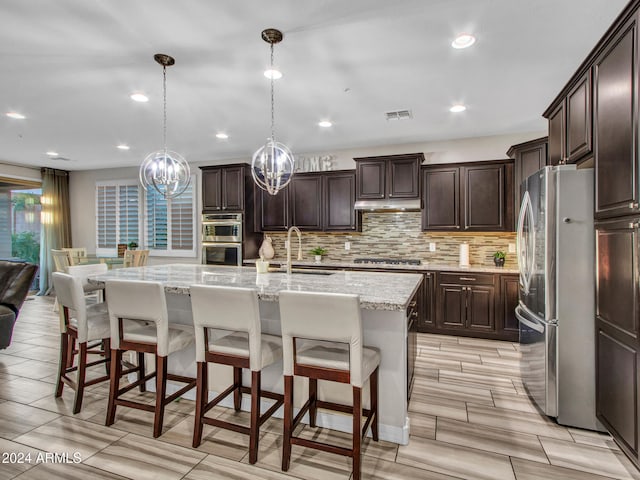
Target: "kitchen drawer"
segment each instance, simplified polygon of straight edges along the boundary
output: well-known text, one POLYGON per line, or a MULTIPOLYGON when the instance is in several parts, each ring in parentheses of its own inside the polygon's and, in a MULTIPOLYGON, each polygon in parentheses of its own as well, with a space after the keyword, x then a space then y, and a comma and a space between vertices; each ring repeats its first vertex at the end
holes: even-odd
POLYGON ((478 285, 494 285, 494 274, 490 273, 477 273, 470 272, 466 273, 439 273, 439 284, 458 284, 467 285, 471 284, 478 285))

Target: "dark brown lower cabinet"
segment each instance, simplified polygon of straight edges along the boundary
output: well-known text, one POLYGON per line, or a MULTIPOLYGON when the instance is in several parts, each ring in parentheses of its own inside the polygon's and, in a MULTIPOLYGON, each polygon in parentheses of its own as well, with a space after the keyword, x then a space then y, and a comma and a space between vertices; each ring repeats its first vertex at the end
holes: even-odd
POLYGON ((518 304, 519 298, 519 275, 500 275, 500 302, 499 306, 500 322, 498 329, 502 331, 505 340, 515 341, 519 341, 519 323, 515 315, 515 310, 518 304))
POLYGON ((417 327, 417 331, 425 333, 431 332, 435 326, 435 305, 434 286, 435 272, 427 272, 423 274, 422 295, 422 304, 421 313, 417 327))
POLYGON ((599 222, 596 225, 597 280, 596 295, 596 413, 598 418, 630 457, 638 466, 639 392, 638 352, 640 348, 638 315, 639 283, 638 254, 640 250, 638 216, 599 222))
POLYGON ((518 275, 509 275, 467 272, 462 274, 451 272, 437 272, 434 290, 435 322, 424 325, 423 332, 436 333, 513 341, 518 341, 518 324, 514 314, 518 296, 518 275))
POLYGON ((407 399, 410 398, 413 385, 415 370, 415 363, 418 349, 417 344, 418 323, 421 316, 421 309, 423 306, 423 302, 422 285, 410 303, 406 313, 407 317, 407 399))
POLYGON ((436 325, 438 329, 452 330, 452 334, 473 334, 474 332, 495 334, 496 330, 495 301, 495 279, 493 274, 483 274, 467 273, 463 274, 438 272, 436 325))

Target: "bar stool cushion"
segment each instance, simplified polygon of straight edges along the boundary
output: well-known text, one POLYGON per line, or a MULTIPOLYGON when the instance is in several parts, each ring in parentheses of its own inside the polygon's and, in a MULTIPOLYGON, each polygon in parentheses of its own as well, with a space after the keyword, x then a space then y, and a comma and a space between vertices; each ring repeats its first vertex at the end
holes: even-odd
MULTIPOLYGON (((217 353, 228 354, 249 357, 249 334, 246 332, 240 332, 236 331, 219 339, 213 341, 209 341, 209 351, 217 353)), ((282 341, 281 337, 265 334, 261 334, 261 360, 260 369, 272 364, 282 358, 282 341)))
MULTIPOLYGON (((297 348, 297 363, 300 364, 333 369, 345 370, 349 371, 350 367, 350 360, 349 345, 341 343, 310 340, 306 340, 297 348)), ((380 354, 379 350, 371 347, 363 347, 362 352, 362 375, 365 379, 369 377, 374 370, 379 366, 380 360, 380 354)))
MULTIPOLYGON (((184 348, 188 346, 194 342, 193 327, 189 325, 170 324, 168 328, 168 350, 167 355, 184 348)), ((157 329, 155 324, 140 324, 140 326, 128 330, 125 326, 124 340, 139 342, 157 343, 157 329)))
MULTIPOLYGON (((99 340, 110 336, 110 328, 107 305, 103 303, 92 305, 88 305, 86 308, 87 330, 87 341, 99 340)), ((78 321, 74 311, 70 309, 70 317, 69 324, 78 329, 78 321)))

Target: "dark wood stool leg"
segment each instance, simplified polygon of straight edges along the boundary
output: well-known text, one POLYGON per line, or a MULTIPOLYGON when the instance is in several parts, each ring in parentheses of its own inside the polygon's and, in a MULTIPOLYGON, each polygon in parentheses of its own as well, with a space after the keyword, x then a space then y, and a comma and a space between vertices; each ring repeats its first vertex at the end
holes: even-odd
POLYGON ((156 399, 154 421, 153 437, 156 438, 161 435, 162 431, 163 420, 165 404, 166 385, 167 377, 167 357, 156 356, 156 399))
POLYGON ((75 339, 75 338, 69 335, 68 336, 68 340, 67 349, 68 347, 67 357, 66 368, 71 368, 73 365, 74 361, 75 339))
POLYGON ((258 453, 259 431, 260 407, 261 377, 261 371, 252 371, 251 388, 251 410, 250 433, 250 439, 249 464, 256 464, 258 453))
POLYGON ((69 339, 69 335, 66 333, 61 333, 60 348, 60 357, 58 377, 56 389, 55 397, 59 397, 62 395, 64 384, 62 378, 66 371, 69 339))
POLYGON ((362 408, 361 399, 361 388, 353 386, 353 447, 352 451, 353 457, 353 473, 352 480, 360 480, 361 476, 361 442, 362 438, 361 425, 362 408))
POLYGON ((116 401, 118 397, 119 383, 122 371, 122 366, 121 362, 122 358, 122 350, 111 350, 111 356, 110 387, 107 414, 105 424, 107 426, 113 425, 116 411, 116 401))
POLYGON ((317 379, 313 378, 309 378, 309 398, 310 402, 309 411, 309 425, 312 427, 316 427, 317 407, 317 379))
POLYGON ((87 342, 79 343, 78 362, 78 369, 76 391, 73 411, 73 415, 79 413, 81 409, 86 376, 87 352, 87 342))
POLYGON ((241 408, 241 404, 242 396, 240 390, 241 385, 242 387, 242 369, 239 367, 233 367, 233 371, 234 379, 233 379, 236 390, 234 390, 234 408, 236 412, 239 412, 241 408))
MULTIPOLYGON (((146 374, 145 369, 145 355, 142 351, 137 353, 138 365, 138 381, 140 381, 145 375, 146 374)), ((142 392, 146 392, 146 383, 141 383, 139 387, 139 391, 142 392)))
POLYGON ((103 349, 105 360, 106 360, 105 365, 106 374, 110 376, 110 359, 111 357, 110 338, 106 338, 104 339, 103 340, 103 349))
POLYGON ((197 448, 201 443, 203 427, 203 423, 202 419, 204 406, 206 405, 208 399, 207 376, 207 362, 197 362, 196 400, 195 417, 193 441, 192 444, 193 448, 197 448))
POLYGON ((283 431, 283 445, 282 466, 282 470, 285 471, 289 470, 291 451, 292 421, 293 421, 293 375, 284 376, 284 408, 283 431))
POLYGON ((379 370, 377 367, 372 374, 370 378, 370 407, 373 417, 371 424, 372 436, 374 441, 378 441, 378 374, 379 370))

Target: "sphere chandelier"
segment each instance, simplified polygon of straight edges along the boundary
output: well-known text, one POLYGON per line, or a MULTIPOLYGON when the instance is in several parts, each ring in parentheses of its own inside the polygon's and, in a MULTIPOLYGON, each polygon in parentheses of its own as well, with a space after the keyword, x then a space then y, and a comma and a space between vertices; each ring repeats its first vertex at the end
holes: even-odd
MULTIPOLYGON (((274 108, 274 74, 269 75, 271 90, 271 136, 266 143, 253 154, 251 168, 251 173, 256 184, 271 195, 275 195, 290 182, 294 173, 294 158, 287 146, 276 141, 275 133, 274 108)), ((263 30, 261 35, 263 40, 270 44, 270 71, 273 72, 274 44, 280 42, 283 38, 283 34, 278 30, 272 28, 263 30)))
POLYGON ((167 150, 166 141, 167 122, 166 105, 166 67, 175 64, 175 59, 169 55, 161 54, 156 54, 153 59, 163 67, 163 149, 150 153, 143 162, 139 171, 139 180, 145 190, 154 189, 165 198, 174 198, 180 196, 188 188, 190 181, 190 167, 186 160, 178 153, 167 150))

